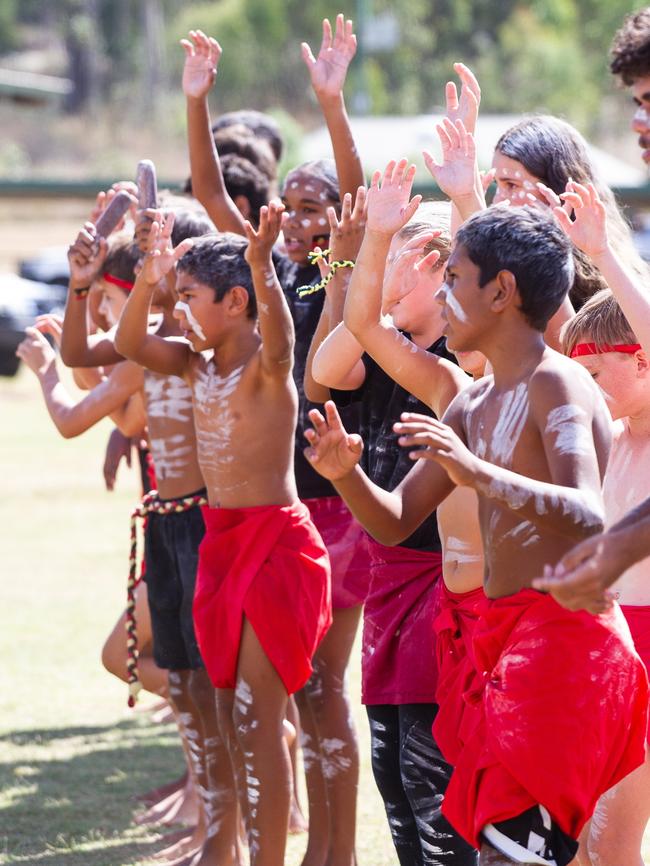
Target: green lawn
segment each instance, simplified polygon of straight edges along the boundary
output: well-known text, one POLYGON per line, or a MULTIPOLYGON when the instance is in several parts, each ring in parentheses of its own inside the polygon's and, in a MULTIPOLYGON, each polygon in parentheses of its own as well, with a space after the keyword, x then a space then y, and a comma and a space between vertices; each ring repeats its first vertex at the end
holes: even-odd
MULTIPOLYGON (((126 710, 124 686, 102 671, 99 658, 102 642, 123 607, 127 572, 129 510, 137 497, 137 473, 122 473, 115 492, 105 493, 101 471, 104 446, 111 426, 105 423, 74 441, 61 440, 48 418, 34 377, 24 368, 15 380, 0 379, 0 531, 2 556, 0 656, 3 660, 0 693, 0 863, 22 863, 64 866, 123 866, 143 861, 161 846, 159 835, 133 825, 134 795, 180 775, 183 761, 172 725, 152 725, 148 715, 126 710)), ((386 827, 385 816, 371 776, 365 716, 359 704, 358 646, 352 661, 352 683, 363 760, 359 809, 358 853, 360 866, 388 866, 396 861, 386 827)), ((287 866, 298 866, 305 844, 305 836, 290 837, 287 866)))
MULTIPOLYGON (((125 687, 101 669, 101 644, 124 604, 128 561, 129 511, 137 497, 138 483, 135 471, 122 473, 114 493, 105 492, 101 472, 105 442, 111 427, 106 422, 78 439, 63 441, 49 420, 34 376, 24 368, 16 379, 0 379, 0 530, 2 556, 0 656, 3 660, 0 682, 0 863, 40 863, 55 866, 119 866, 140 862, 160 847, 160 836, 132 824, 135 795, 180 775, 183 763, 173 725, 152 725, 148 715, 127 710, 125 687)), ((364 758, 359 825, 359 859, 361 866, 382 866, 395 862, 383 811, 369 770, 365 715, 359 706, 358 650, 353 660, 353 685, 364 758)), ((287 865, 299 866, 306 836, 290 837, 287 865)))

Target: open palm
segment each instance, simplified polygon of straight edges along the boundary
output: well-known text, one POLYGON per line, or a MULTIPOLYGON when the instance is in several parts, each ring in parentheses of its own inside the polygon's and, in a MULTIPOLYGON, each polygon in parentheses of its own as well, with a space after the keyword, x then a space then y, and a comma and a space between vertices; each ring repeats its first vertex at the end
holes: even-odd
POLYGON ((315 59, 307 42, 302 44, 302 56, 308 68, 313 88, 318 95, 331 97, 340 94, 344 85, 349 65, 356 52, 356 37, 353 32, 353 25, 351 20, 345 20, 343 14, 338 14, 336 22, 336 28, 333 36, 329 19, 323 19, 323 37, 318 56, 315 59))
POLYGON ((182 84, 184 94, 188 97, 198 99, 205 97, 213 85, 216 78, 218 64, 222 51, 221 47, 215 39, 208 37, 201 31, 190 31, 189 40, 181 40, 181 44, 185 52, 185 63, 183 71, 182 84))

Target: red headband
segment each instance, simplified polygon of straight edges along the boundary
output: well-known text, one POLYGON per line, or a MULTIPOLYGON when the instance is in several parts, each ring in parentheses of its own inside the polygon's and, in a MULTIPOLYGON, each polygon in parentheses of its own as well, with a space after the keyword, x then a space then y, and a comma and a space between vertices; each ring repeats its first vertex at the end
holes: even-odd
POLYGON ((133 289, 134 283, 119 278, 108 272, 104 272, 102 276, 105 281, 113 284, 129 292, 133 289))
POLYGON ((626 354, 633 354, 642 348, 640 344, 607 344, 585 343, 579 343, 575 345, 570 354, 571 358, 590 355, 594 355, 611 352, 616 352, 626 354))

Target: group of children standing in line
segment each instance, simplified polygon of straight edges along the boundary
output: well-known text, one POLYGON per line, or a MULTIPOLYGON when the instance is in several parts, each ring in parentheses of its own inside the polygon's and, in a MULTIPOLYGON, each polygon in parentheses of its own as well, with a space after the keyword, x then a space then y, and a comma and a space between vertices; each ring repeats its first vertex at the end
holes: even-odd
POLYGON ((443 159, 425 153, 425 165, 448 200, 428 203, 410 195, 416 170, 404 158, 375 173, 367 190, 346 112, 342 88, 357 45, 351 23, 338 15, 333 33, 326 19, 318 57, 303 43, 303 57, 331 136, 334 161, 307 162, 287 172, 279 201, 274 187, 282 143, 272 122, 255 112, 235 112, 211 126, 207 97, 218 78, 221 45, 198 30, 183 39, 191 178, 184 198, 162 193, 153 209, 140 204, 127 228, 103 238, 95 223, 115 191, 104 196, 70 248, 70 290, 64 320, 39 319, 17 351, 40 380, 48 411, 62 436, 77 436, 107 415, 126 438, 146 436, 156 485, 137 512, 146 517, 144 578, 104 649, 106 666, 135 685, 135 665, 142 686, 167 697, 178 725, 198 806, 197 826, 164 854, 167 863, 228 866, 244 862, 242 826, 253 866, 281 866, 289 827, 303 822, 295 797, 296 753, 301 749, 309 802, 308 842, 302 866, 354 866, 359 755, 346 685, 346 669, 363 607, 362 692, 371 732, 372 766, 400 864, 641 864, 640 844, 650 812, 650 764, 646 759, 650 606, 648 561, 626 562, 614 591, 604 581, 576 585, 568 577, 589 558, 575 552, 621 520, 646 497, 650 457, 650 296, 648 274, 611 192, 598 178, 581 135, 566 122, 545 115, 524 119, 500 137, 490 173, 478 172, 474 140, 481 88, 467 66, 455 64, 462 88, 446 85, 447 115, 437 129, 443 159), (51 335, 87 396, 75 403, 57 376, 55 353, 43 334, 51 335), (132 664, 120 647, 127 619, 132 664))

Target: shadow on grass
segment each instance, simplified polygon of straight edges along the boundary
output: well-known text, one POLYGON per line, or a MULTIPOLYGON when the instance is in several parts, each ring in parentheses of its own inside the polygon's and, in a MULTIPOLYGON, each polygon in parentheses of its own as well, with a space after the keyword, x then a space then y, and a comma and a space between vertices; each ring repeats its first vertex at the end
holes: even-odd
POLYGON ((0 765, 0 863, 41 863, 65 866, 124 866, 146 859, 162 846, 155 831, 133 824, 133 814, 139 809, 135 796, 180 776, 183 771, 182 750, 173 726, 152 724, 148 719, 139 718, 104 727, 77 727, 12 732, 1 738, 3 761, 0 765))

